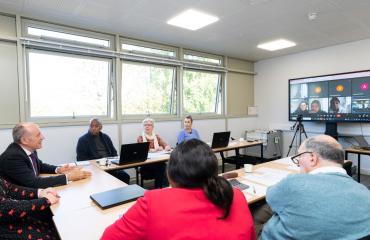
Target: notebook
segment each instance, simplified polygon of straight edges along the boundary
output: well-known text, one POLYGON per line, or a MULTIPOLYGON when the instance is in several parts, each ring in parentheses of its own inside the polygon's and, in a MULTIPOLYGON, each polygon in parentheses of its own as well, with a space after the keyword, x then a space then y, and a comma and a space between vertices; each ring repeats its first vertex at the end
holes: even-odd
POLYGON ((216 148, 227 147, 229 142, 230 135, 230 131, 226 132, 217 132, 213 134, 213 136, 211 148, 216 148))
POLYGON ((362 135, 357 135, 359 136, 354 136, 355 141, 358 143, 360 148, 366 150, 370 150, 370 146, 368 142, 366 140, 362 135))
POLYGON ((144 195, 145 189, 135 184, 131 185, 129 185, 122 187, 90 195, 90 197, 100 208, 105 209, 109 208, 126 203, 132 201, 133 201, 140 197, 144 195))
POLYGON ((119 165, 123 165, 125 164, 138 162, 142 162, 148 159, 149 146, 149 142, 143 142, 141 143, 123 144, 121 147, 120 158, 115 160, 112 160, 112 163, 119 165))

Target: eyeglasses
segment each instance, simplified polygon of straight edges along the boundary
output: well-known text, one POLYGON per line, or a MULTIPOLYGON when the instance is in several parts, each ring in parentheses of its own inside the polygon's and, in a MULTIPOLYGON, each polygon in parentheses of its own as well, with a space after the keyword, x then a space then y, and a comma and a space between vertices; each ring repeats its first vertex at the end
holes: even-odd
POLYGON ((308 153, 312 155, 313 153, 314 152, 306 151, 304 152, 303 152, 291 157, 292 162, 297 165, 299 165, 300 157, 304 154, 308 153))

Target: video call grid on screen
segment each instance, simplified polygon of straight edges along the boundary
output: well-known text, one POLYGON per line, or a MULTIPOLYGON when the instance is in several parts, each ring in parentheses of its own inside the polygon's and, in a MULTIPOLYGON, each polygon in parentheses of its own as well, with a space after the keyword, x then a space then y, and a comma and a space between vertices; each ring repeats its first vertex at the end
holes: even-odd
POLYGON ((304 121, 320 121, 324 120, 331 121, 347 121, 370 122, 370 91, 369 87, 370 83, 370 70, 357 72, 345 73, 321 76, 293 79, 289 79, 289 120, 294 121, 301 114, 304 121))

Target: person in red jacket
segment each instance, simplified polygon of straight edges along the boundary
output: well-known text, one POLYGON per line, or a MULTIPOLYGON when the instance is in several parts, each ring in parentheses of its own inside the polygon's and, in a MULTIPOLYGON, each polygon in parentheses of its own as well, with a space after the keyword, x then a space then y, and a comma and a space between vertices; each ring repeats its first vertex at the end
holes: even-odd
POLYGON ((218 175, 218 164, 216 156, 208 145, 197 139, 191 139, 178 145, 171 154, 167 171, 168 177, 172 188, 159 189, 148 191, 118 220, 106 229, 101 239, 106 240, 126 239, 133 240, 143 239, 147 240, 206 239, 220 240, 225 239, 232 240, 237 239, 252 240, 256 239, 252 217, 246 199, 240 190, 231 187, 228 181, 218 175))

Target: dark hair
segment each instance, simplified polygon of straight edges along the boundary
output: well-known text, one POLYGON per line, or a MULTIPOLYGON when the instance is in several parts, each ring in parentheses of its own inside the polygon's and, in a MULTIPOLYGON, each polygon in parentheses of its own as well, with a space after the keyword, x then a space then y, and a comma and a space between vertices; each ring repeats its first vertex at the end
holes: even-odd
MULTIPOLYGON (((301 108, 300 107, 303 102, 306 106, 306 108, 308 108, 308 105, 307 101, 304 100, 300 102, 296 110, 297 111, 301 111, 301 108)), ((305 110, 307 111, 307 109, 305 110)))
POLYGON ((321 104, 319 100, 314 100, 311 102, 311 106, 312 108, 312 104, 317 104, 319 108, 320 111, 321 109, 321 104))
POLYGON ((184 118, 186 119, 190 119, 191 123, 193 123, 193 119, 191 115, 189 115, 184 118))
POLYGON ((330 101, 330 107, 328 107, 332 110, 334 110, 335 106, 334 107, 335 102, 341 103, 340 102, 340 101, 338 97, 333 97, 330 101))
POLYGON ((228 217, 233 199, 233 190, 229 182, 222 177, 218 176, 218 162, 216 157, 211 148, 205 143, 197 139, 190 139, 192 140, 185 141, 181 143, 172 151, 168 165, 167 172, 170 179, 180 187, 187 188, 203 188, 204 193, 211 202, 220 208, 224 210, 224 214, 217 219, 224 219, 228 217))

